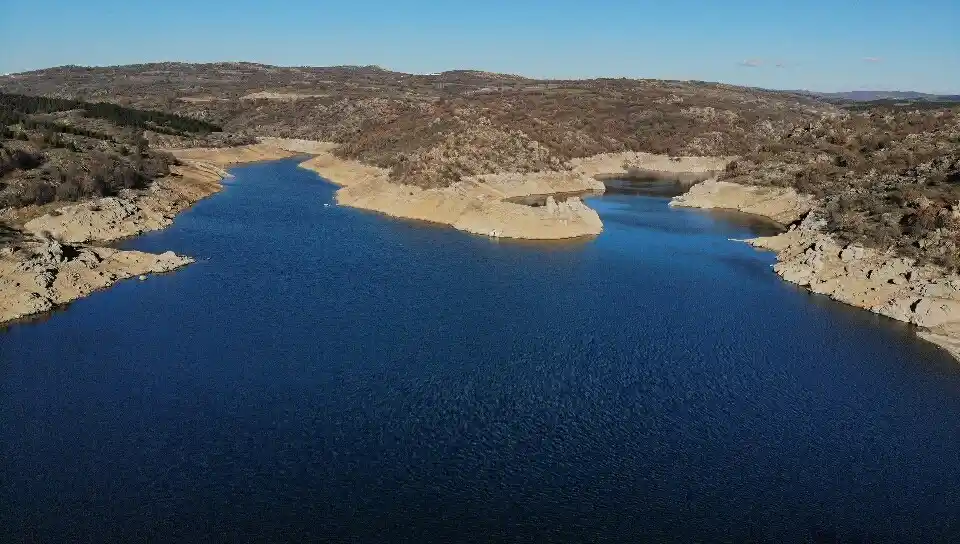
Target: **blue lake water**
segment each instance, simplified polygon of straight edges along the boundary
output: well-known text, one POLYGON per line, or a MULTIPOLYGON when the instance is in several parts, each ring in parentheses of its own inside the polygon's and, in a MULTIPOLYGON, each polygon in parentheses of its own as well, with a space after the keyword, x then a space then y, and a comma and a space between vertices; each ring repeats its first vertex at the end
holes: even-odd
POLYGON ((614 194, 589 200, 604 219, 605 233, 589 241, 543 244, 492 240, 331 205, 334 188, 289 160, 238 167, 224 191, 180 215, 172 227, 125 243, 127 247, 192 254, 199 262, 175 273, 121 283, 34 323, 13 325, 0 335, 0 530, 3 542, 255 542, 287 540, 369 542, 953 542, 960 541, 960 365, 895 322, 842 306, 783 282, 769 269, 774 257, 728 239, 746 237, 756 228, 741 217, 667 208, 667 198, 614 194))

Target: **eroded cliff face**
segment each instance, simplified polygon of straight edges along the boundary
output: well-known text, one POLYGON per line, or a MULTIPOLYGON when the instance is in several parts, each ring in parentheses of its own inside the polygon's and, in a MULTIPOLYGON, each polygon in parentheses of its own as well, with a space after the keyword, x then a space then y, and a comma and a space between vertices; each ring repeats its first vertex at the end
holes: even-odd
POLYGON ((840 244, 825 230, 826 222, 822 217, 815 200, 806 195, 799 195, 791 189, 747 186, 711 180, 695 186, 687 194, 674 198, 672 205, 699 208, 727 208, 765 216, 791 227, 788 231, 776 236, 756 238, 748 241, 752 246, 776 252, 778 261, 773 270, 784 279, 835 300, 918 326, 920 336, 936 343, 960 359, 960 276, 933 265, 919 265, 912 259, 854 244, 840 244))

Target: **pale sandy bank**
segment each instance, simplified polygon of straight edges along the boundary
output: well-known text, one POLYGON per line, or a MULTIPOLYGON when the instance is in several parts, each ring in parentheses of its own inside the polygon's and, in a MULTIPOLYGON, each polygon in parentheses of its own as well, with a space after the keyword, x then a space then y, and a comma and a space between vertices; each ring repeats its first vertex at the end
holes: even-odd
POLYGON ((710 209, 730 209, 766 217, 785 225, 795 222, 809 212, 814 204, 814 199, 807 195, 800 195, 791 188, 747 186, 711 179, 690 187, 688 192, 673 199, 669 205, 674 206, 710 209))
POLYGON ((671 205, 701 208, 727 208, 765 216, 790 227, 788 231, 777 236, 757 238, 747 241, 756 247, 775 251, 778 261, 773 270, 786 280, 838 301, 918 326, 918 335, 941 346, 960 360, 960 277, 936 266, 918 265, 914 260, 854 244, 842 245, 825 232, 816 200, 807 195, 799 195, 791 189, 748 186, 711 180, 695 186, 687 193, 674 199, 671 205))
POLYGON ((570 171, 492 174, 466 178, 449 187, 434 189, 392 183, 387 179, 389 171, 333 156, 332 147, 300 165, 343 187, 336 194, 337 202, 342 205, 380 212, 390 216, 427 221, 451 226, 462 231, 495 237, 542 240, 574 238, 599 234, 603 227, 600 217, 581 200, 580 196, 603 193, 605 187, 598 177, 628 175, 628 168, 674 176, 684 172, 709 175, 725 166, 727 159, 694 157, 672 158, 642 153, 606 154, 570 161, 570 171), (522 197, 542 197, 542 201, 534 205, 519 203, 522 197))
POLYGON ((495 237, 544 240, 573 238, 599 234, 602 230, 602 224, 596 212, 588 207, 576 196, 560 200, 548 196, 560 193, 603 193, 603 184, 590 177, 572 173, 549 173, 493 175, 465 179, 449 187, 438 189, 424 189, 414 186, 391 183, 386 170, 340 159, 328 151, 300 165, 343 187, 335 193, 338 204, 382 213, 394 217, 440 223, 467 232, 495 237), (504 201, 507 197, 543 195, 544 205, 534 206, 504 201))
POLYGON ((576 172, 593 177, 604 178, 641 177, 663 178, 681 181, 701 181, 714 177, 725 168, 732 158, 728 157, 707 157, 687 156, 673 157, 642 152, 623 152, 619 153, 606 153, 588 157, 569 160, 569 166, 576 172))
POLYGON ((142 191, 130 191, 118 196, 63 206, 25 222, 19 234, 11 235, 0 251, 0 323, 46 311, 127 278, 172 270, 193 262, 191 258, 168 252, 159 255, 88 245, 113 241, 169 226, 176 214, 199 200, 219 191, 222 186, 220 182, 227 174, 223 168, 232 164, 288 157, 299 153, 267 144, 258 144, 239 148, 177 150, 172 152, 183 162, 172 169, 172 175, 154 182, 150 188, 142 191))

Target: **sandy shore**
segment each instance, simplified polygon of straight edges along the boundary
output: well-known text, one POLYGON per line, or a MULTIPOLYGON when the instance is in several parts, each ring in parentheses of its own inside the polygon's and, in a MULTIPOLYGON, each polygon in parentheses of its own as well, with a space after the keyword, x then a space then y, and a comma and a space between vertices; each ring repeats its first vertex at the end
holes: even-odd
POLYGON ((21 230, 0 232, 0 323, 43 312, 126 278, 176 269, 193 261, 170 252, 158 255, 97 246, 101 244, 169 226, 178 212, 221 189, 227 166, 306 154, 315 155, 300 165, 341 186, 335 195, 339 204, 405 218, 444 224, 466 232, 495 237, 548 240, 597 235, 604 229, 599 217, 578 196, 602 193, 605 187, 599 179, 621 177, 661 177, 702 181, 670 203, 675 206, 730 209, 767 217, 791 228, 783 234, 748 241, 756 247, 774 251, 779 259, 774 271, 786 280, 845 303, 917 325, 919 334, 960 358, 960 277, 932 266, 918 266, 912 260, 854 245, 842 246, 824 232, 814 200, 791 189, 747 186, 716 181, 716 175, 730 159, 721 157, 669 157, 640 153, 605 154, 570 161, 570 171, 498 174, 470 177, 443 189, 428 189, 391 183, 386 170, 333 156, 334 143, 264 137, 258 144, 233 148, 171 150, 182 162, 171 175, 155 182, 149 189, 93 201, 33 211, 9 210, 4 217, 21 230), (537 201, 535 206, 517 200, 537 201))
POLYGON ((746 186, 710 180, 695 186, 687 193, 674 199, 670 205, 700 208, 727 208, 765 216, 790 228, 778 236, 756 238, 747 242, 756 247, 774 251, 778 261, 774 268, 775 272, 786 280, 838 301, 918 326, 918 335, 944 348, 960 360, 960 277, 935 266, 920 266, 913 260, 853 244, 841 245, 825 232, 815 200, 806 195, 799 195, 791 189, 746 186))
POLYGON ((602 183, 590 177, 571 173, 551 173, 487 176, 466 179, 443 189, 423 189, 415 186, 395 184, 389 181, 385 170, 338 158, 327 151, 300 165, 343 187, 336 194, 337 204, 378 212, 395 217, 439 223, 467 232, 495 237, 545 240, 573 238, 599 234, 602 230, 602 224, 596 212, 588 207, 576 196, 560 201, 546 196, 561 193, 600 194, 604 188, 602 183), (505 201, 505 198, 544 194, 544 205, 532 206, 505 201))
POLYGON ((379 212, 395 217, 440 223, 467 232, 494 237, 540 240, 565 239, 596 235, 602 232, 603 226, 599 216, 581 200, 580 196, 604 193, 604 185, 598 178, 627 175, 634 169, 674 176, 683 173, 708 176, 726 165, 726 159, 687 157, 674 159, 643 153, 604 154, 570 161, 571 171, 493 174, 466 178, 449 187, 433 189, 390 183, 387 170, 337 158, 331 148, 300 165, 343 187, 335 194, 338 204, 379 212), (519 203, 522 197, 542 197, 543 202, 535 206, 519 203))
POLYGON ((177 214, 201 199, 219 191, 228 165, 289 157, 299 152, 267 144, 259 144, 235 148, 173 150, 183 164, 172 168, 172 175, 154 182, 148 190, 127 192, 118 196, 61 206, 32 219, 11 212, 7 219, 20 231, 5 231, 0 257, 0 323, 47 311, 127 278, 170 271, 193 262, 191 258, 168 252, 159 255, 97 246, 101 244, 169 226, 177 214))

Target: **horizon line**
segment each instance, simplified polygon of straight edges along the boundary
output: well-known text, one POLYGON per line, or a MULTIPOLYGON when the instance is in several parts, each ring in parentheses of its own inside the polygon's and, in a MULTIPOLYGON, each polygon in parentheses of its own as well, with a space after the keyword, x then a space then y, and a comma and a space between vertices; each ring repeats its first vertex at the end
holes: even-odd
POLYGON ((0 78, 17 76, 50 70, 65 68, 117 68, 161 64, 206 65, 241 64, 280 68, 312 68, 316 69, 333 68, 369 68, 402 75, 427 76, 441 75, 452 72, 473 72, 512 77, 535 81, 585 81, 611 79, 612 80, 696 82, 770 91, 817 94, 831 94, 865 92, 888 93, 916 93, 934 97, 960 95, 960 89, 939 91, 920 91, 909 88, 899 88, 895 89, 876 87, 849 88, 841 90, 816 90, 808 88, 776 88, 691 78, 687 79, 669 78, 620 76, 546 77, 531 76, 510 72, 502 72, 472 68, 455 68, 432 72, 408 72, 385 67, 379 64, 338 64, 322 65, 300 64, 275 64, 255 61, 235 60, 200 61, 168 60, 150 60, 123 64, 62 64, 14 72, 0 73, 0 78))

